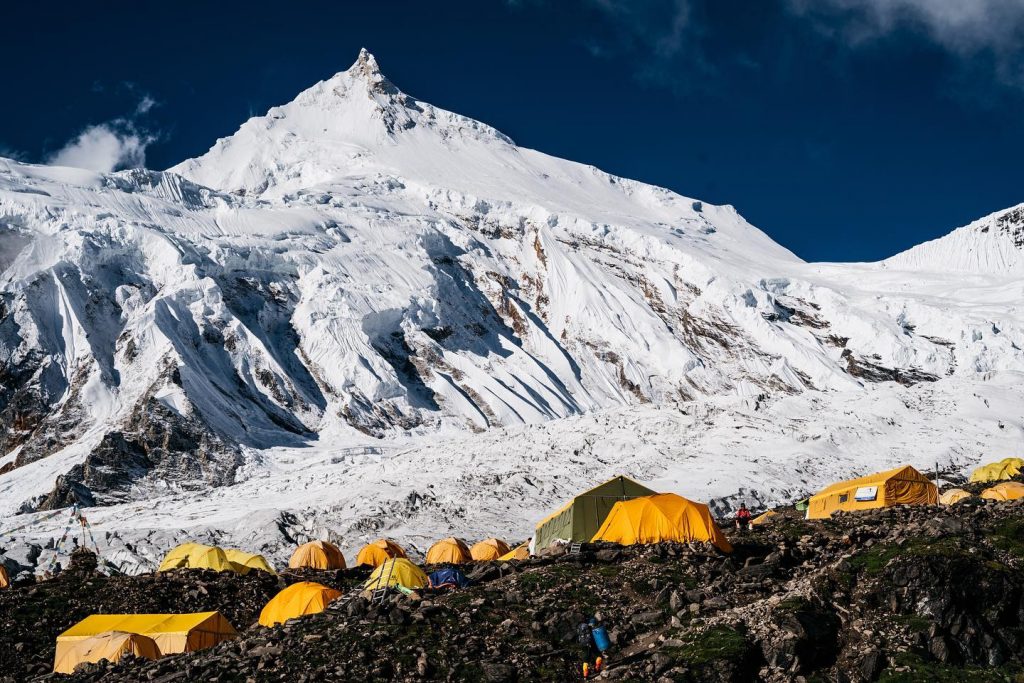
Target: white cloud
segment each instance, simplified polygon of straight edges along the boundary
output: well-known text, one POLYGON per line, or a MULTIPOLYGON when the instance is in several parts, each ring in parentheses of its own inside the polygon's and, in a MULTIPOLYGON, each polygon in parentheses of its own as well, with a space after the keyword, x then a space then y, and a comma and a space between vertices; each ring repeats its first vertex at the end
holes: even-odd
POLYGON ((47 162, 54 165, 78 167, 103 172, 108 172, 126 168, 144 167, 146 148, 155 138, 149 135, 138 133, 132 125, 120 119, 109 123, 90 126, 48 158, 47 162))

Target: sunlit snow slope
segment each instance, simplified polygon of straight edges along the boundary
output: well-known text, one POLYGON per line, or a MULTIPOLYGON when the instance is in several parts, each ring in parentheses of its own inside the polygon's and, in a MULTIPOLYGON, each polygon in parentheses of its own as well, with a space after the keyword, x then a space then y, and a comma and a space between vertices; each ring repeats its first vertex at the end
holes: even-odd
MULTIPOLYGON (((513 429, 521 446, 508 445, 507 462, 527 461, 539 507, 563 491, 543 478, 558 468, 529 450, 537 431, 594 413, 626 416, 640 407, 685 410, 719 400, 767 404, 791 395, 835 405, 871 405, 876 391, 910 395, 929 384, 951 399, 1024 371, 1023 209, 1006 210, 878 264, 806 264, 748 223, 731 206, 715 206, 521 147, 486 125, 434 107, 398 91, 365 51, 351 68, 302 92, 294 101, 248 121, 204 155, 163 172, 129 171, 107 175, 0 160, 0 508, 4 514, 82 503, 130 503, 241 482, 276 471, 281 458, 300 467, 351 444, 491 443, 498 428, 513 429)), ((739 484, 727 479, 694 483, 702 496, 728 496, 739 484)), ((301 508, 301 494, 284 484, 275 509, 301 508)), ((700 455, 685 442, 662 454, 667 461, 700 455)), ((1019 415, 991 415, 1008 429, 1019 429, 1019 415)), ((381 501, 384 525, 403 508, 381 501)), ((785 470, 766 489, 785 489, 785 470)), ((458 466, 462 452, 449 452, 446 466, 458 466)))

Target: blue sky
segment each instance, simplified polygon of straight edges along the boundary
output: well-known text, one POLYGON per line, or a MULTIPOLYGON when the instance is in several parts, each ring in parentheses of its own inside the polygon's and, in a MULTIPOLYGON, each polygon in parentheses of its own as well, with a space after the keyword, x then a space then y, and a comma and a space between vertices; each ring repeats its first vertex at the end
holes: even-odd
POLYGON ((734 204, 750 221, 807 260, 873 260, 890 255, 996 210, 1024 201, 1024 0, 497 0, 261 3, 253 2, 18 3, 5 9, 5 33, 4 106, 0 108, 0 156, 113 168, 135 164, 160 169, 203 152, 244 121, 353 63, 360 47, 370 48, 395 84, 416 97, 492 124, 523 145, 666 187, 709 202, 734 204))

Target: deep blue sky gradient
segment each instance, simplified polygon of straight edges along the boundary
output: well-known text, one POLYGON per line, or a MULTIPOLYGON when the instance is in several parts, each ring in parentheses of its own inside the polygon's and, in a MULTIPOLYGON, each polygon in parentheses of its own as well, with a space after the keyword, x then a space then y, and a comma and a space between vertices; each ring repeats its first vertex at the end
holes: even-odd
POLYGON ((911 24, 859 45, 828 34, 831 27, 786 10, 785 0, 692 0, 685 31, 673 33, 669 24, 681 0, 641 0, 644 11, 612 11, 608 0, 263 3, 251 2, 14 3, 6 7, 0 153, 40 162, 87 126, 126 117, 160 138, 147 149, 147 167, 161 169, 206 151, 218 137, 231 134, 246 118, 288 101, 311 84, 351 65, 362 45, 372 51, 393 83, 418 98, 491 124, 523 145, 658 185, 713 203, 729 203, 778 241, 807 260, 871 260, 883 258, 985 214, 1024 201, 1022 90, 998 78, 990 59, 950 53, 911 24), (160 103, 145 115, 131 114, 144 94, 160 103))

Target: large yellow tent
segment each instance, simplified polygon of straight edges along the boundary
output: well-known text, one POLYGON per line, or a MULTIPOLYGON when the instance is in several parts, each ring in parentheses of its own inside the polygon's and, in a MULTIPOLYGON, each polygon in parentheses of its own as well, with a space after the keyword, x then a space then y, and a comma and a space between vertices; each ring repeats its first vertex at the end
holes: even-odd
POLYGON ((1024 497, 1024 485, 1019 482, 1009 481, 1005 481, 997 484, 985 490, 981 494, 981 498, 1000 501, 1016 500, 1024 497))
POLYGON ((259 624, 269 627, 302 616, 322 612, 330 602, 341 596, 341 592, 314 582, 298 582, 282 590, 266 604, 259 616, 259 624))
POLYGON ((158 571, 166 571, 179 568, 210 569, 217 571, 237 571, 221 548, 195 543, 185 543, 170 550, 159 567, 158 571))
POLYGON ((10 586, 10 578, 8 573, 5 567, 0 563, 0 589, 7 588, 10 586))
POLYGON ((498 558, 499 561, 510 561, 514 560, 521 561, 529 558, 529 542, 527 541, 518 546, 507 553, 498 558))
POLYGON ((959 488, 954 488, 944 491, 939 498, 939 502, 941 505, 950 506, 971 497, 971 493, 959 488))
POLYGON ((365 591, 384 587, 399 586, 410 589, 417 589, 429 586, 429 578, 421 569, 406 558, 394 558, 384 562, 373 571, 364 586, 365 591))
POLYGON ((490 538, 473 545, 470 549, 471 559, 475 561, 487 561, 500 559, 500 557, 510 552, 509 546, 502 540, 495 538, 490 538))
POLYGON ((574 497, 564 505, 537 524, 535 531, 535 553, 548 548, 555 540, 574 541, 589 541, 600 527, 616 502, 657 493, 624 476, 618 476, 574 497))
POLYGON ((357 556, 357 565, 364 565, 372 567, 377 567, 392 558, 407 558, 406 553, 398 544, 388 539, 379 539, 363 547, 359 552, 357 556))
POLYGON ((807 519, 817 519, 828 518, 836 511, 856 511, 900 505, 919 504, 935 504, 939 501, 937 487, 923 475, 911 466, 905 466, 899 468, 833 484, 810 498, 807 513, 807 519))
POLYGON ((73 673, 75 668, 81 663, 95 663, 105 659, 117 663, 124 654, 131 653, 136 657, 154 660, 160 658, 161 653, 154 639, 144 635, 120 631, 108 631, 76 641, 58 650, 53 668, 54 672, 68 674, 73 673))
POLYGON ((329 542, 317 540, 300 545, 294 552, 289 561, 288 567, 293 569, 302 568, 308 568, 320 570, 346 569, 346 563, 343 555, 338 547, 329 542))
POLYGON ((152 639, 162 655, 199 651, 238 636, 237 632, 219 612, 204 612, 184 614, 126 614, 92 615, 80 621, 59 635, 56 642, 55 666, 64 660, 70 650, 78 648, 81 642, 106 632, 115 631, 144 635, 152 639))
POLYGON ((637 498, 616 503, 600 528, 590 540, 613 542, 625 545, 699 541, 709 542, 725 552, 732 552, 732 547, 713 520, 707 505, 691 501, 675 494, 668 493, 637 498))
POLYGON ((428 550, 425 560, 427 564, 431 564, 450 563, 457 564, 469 562, 471 559, 470 551, 463 540, 452 537, 448 537, 433 544, 428 550))
POLYGON ((1024 459, 1014 457, 1010 457, 997 462, 982 465, 975 469, 970 476, 970 482, 974 483, 981 482, 998 481, 1007 480, 1019 474, 1024 468, 1024 459))
POLYGON ((276 571, 271 566, 267 560, 261 555, 249 553, 238 549, 224 549, 225 555, 236 571, 241 574, 245 574, 254 569, 276 575, 276 571))

